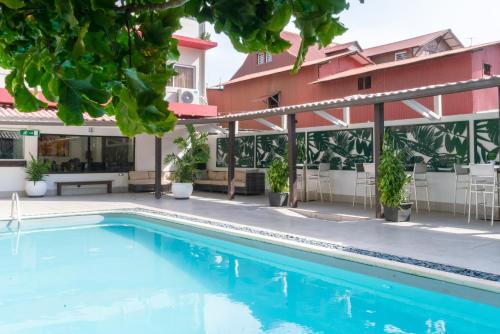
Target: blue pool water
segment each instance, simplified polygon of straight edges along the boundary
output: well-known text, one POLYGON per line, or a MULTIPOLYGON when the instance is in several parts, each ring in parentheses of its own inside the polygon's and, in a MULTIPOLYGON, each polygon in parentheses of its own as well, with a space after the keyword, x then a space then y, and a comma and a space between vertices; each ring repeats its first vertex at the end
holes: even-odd
POLYGON ((99 216, 100 223, 81 227, 26 230, 21 234, 17 253, 15 234, 0 233, 0 333, 100 334, 157 333, 201 333, 205 334, 250 333, 296 334, 301 333, 392 333, 396 334, 409 333, 440 334, 447 333, 500 333, 500 308, 400 284, 394 282, 297 259, 169 227, 160 226, 139 218, 116 216, 99 216))

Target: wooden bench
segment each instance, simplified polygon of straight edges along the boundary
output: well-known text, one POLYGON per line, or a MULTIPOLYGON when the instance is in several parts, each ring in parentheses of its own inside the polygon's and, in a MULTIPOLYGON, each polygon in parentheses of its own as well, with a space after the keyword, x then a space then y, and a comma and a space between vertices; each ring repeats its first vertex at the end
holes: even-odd
POLYGON ((83 185, 95 185, 100 184, 107 185, 107 193, 112 193, 112 180, 103 180, 101 181, 73 181, 55 182, 57 187, 57 196, 61 196, 62 194, 62 186, 75 185, 79 187, 83 185))

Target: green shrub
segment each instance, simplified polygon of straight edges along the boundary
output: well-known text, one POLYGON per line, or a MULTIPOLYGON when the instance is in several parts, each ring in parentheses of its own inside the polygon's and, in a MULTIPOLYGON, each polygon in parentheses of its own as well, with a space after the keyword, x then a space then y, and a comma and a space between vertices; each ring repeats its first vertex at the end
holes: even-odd
POLYGON ((175 169, 172 174, 172 181, 183 183, 192 183, 198 176, 200 172, 196 167, 200 164, 206 164, 210 157, 207 133, 200 133, 196 131, 193 125, 187 125, 188 134, 187 138, 179 137, 174 140, 174 144, 176 144, 179 150, 179 154, 172 153, 167 155, 164 160, 165 164, 169 164, 172 163, 175 169))
POLYGON ((41 160, 36 159, 33 155, 30 154, 31 158, 32 159, 28 162, 25 170, 26 174, 26 180, 35 182, 43 180, 46 174, 48 174, 49 170, 49 163, 41 160))
POLYGON ((397 151, 387 135, 384 138, 384 144, 379 167, 378 170, 378 182, 377 186, 380 193, 380 203, 388 207, 398 208, 402 202, 407 201, 407 193, 404 186, 409 183, 410 177, 405 172, 402 152, 397 151))
POLYGON ((270 165, 267 171, 267 178, 272 192, 280 193, 288 191, 288 165, 285 159, 275 159, 270 165))

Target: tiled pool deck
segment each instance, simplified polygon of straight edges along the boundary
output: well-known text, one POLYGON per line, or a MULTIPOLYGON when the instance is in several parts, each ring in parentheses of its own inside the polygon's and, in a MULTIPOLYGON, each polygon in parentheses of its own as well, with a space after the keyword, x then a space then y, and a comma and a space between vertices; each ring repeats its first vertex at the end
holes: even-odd
MULTIPOLYGON (((37 199, 21 198, 23 215, 58 214, 106 210, 140 210, 159 213, 166 212, 192 215, 244 225, 247 232, 256 233, 261 229, 276 231, 281 238, 292 238, 287 234, 292 234, 303 242, 309 242, 307 238, 322 239, 326 244, 319 245, 370 256, 383 257, 399 262, 416 264, 420 266, 443 266, 434 269, 444 270, 494 281, 500 281, 500 221, 493 227, 482 221, 475 221, 467 226, 465 217, 459 214, 455 217, 444 213, 424 213, 414 216, 411 223, 388 223, 382 220, 369 219, 373 210, 364 210, 360 204, 354 209, 348 203, 337 203, 333 204, 313 202, 301 203, 301 209, 308 210, 308 217, 318 212, 325 213, 322 217, 341 213, 358 216, 341 221, 309 218, 295 211, 267 207, 265 197, 248 197, 240 196, 234 201, 226 201, 224 194, 198 193, 189 200, 176 200, 169 196, 156 201, 151 194, 125 194, 48 197, 37 199)), ((0 218, 8 217, 10 211, 10 199, 0 199, 0 218)))

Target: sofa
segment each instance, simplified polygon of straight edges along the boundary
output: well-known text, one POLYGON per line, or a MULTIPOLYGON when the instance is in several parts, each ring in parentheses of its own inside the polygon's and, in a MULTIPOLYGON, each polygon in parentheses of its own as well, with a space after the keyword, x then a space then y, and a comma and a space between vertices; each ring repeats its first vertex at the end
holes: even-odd
MULTIPOLYGON (((128 174, 128 186, 129 192, 149 192, 154 191, 155 183, 155 171, 130 171, 128 174)), ((161 189, 166 192, 170 191, 171 187, 171 181, 169 180, 170 174, 169 172, 162 172, 161 183, 162 184, 161 189)))
MULTIPOLYGON (((255 195, 264 194, 265 190, 265 174, 256 170, 246 169, 248 170, 235 170, 235 193, 243 195, 255 195)), ((228 184, 228 171, 208 171, 205 176, 205 177, 194 182, 194 189, 199 191, 220 192, 227 192, 228 184)))

